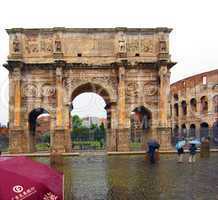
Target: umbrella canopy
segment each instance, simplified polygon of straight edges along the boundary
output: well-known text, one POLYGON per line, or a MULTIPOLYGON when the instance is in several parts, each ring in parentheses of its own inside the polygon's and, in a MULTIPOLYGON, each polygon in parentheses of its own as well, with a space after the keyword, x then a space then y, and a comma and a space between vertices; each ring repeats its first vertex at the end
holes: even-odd
POLYGON ((184 140, 180 141, 179 140, 176 144, 176 149, 180 149, 182 147, 186 144, 186 141, 184 140))
POLYGON ((191 144, 193 144, 198 145, 202 143, 198 140, 192 140, 188 142, 191 144))
POLYGON ((18 158, 8 159, 0 162, 0 175, 1 179, 0 186, 0 194, 1 200, 40 200, 38 199, 49 200, 53 199, 56 200, 63 200, 63 175, 57 172, 46 165, 36 162, 24 157, 16 157, 18 158))
POLYGON ((159 148, 160 145, 159 144, 157 141, 158 140, 153 139, 149 139, 151 140, 148 140, 147 144, 149 145, 147 146, 153 146, 157 148, 159 148))

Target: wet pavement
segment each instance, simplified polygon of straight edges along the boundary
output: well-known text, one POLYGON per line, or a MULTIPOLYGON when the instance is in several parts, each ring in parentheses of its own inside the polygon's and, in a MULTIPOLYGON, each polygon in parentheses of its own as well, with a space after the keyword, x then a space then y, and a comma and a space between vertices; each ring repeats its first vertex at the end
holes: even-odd
MULTIPOLYGON (((63 163, 56 164, 51 166, 65 173, 65 200, 102 200, 106 199, 111 200, 218 200, 218 154, 214 152, 209 159, 200 159, 198 156, 196 163, 190 164, 188 162, 188 154, 185 156, 184 163, 180 164, 176 163, 176 155, 161 155, 161 159, 159 163, 154 165, 149 164, 144 158, 144 156, 138 155, 110 156, 102 155, 94 156, 90 155, 84 156, 64 158, 63 163)), ((36 159, 44 163, 50 164, 49 158, 41 157, 36 159)))

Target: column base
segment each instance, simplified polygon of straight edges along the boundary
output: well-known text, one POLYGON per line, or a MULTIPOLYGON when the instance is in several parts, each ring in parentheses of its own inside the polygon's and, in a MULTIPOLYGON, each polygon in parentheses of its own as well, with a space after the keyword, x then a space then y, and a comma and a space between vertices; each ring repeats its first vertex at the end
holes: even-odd
POLYGON ((22 153, 28 153, 29 151, 28 139, 26 134, 25 134, 23 129, 19 127, 17 128, 13 128, 9 130, 9 152, 13 154, 22 153))
POLYGON ((129 143, 129 129, 127 128, 123 128, 125 129, 119 129, 115 130, 117 131, 117 142, 118 140, 117 145, 117 150, 118 152, 122 152, 129 151, 130 150, 129 143))
POLYGON ((108 130, 107 131, 107 139, 106 137, 107 144, 107 148, 106 150, 110 152, 115 151, 117 151, 117 145, 118 147, 117 143, 118 143, 116 135, 117 135, 116 132, 116 130, 114 129, 110 129, 108 130))
POLYGON ((54 131, 52 141, 51 148, 51 152, 62 153, 67 152, 71 152, 72 148, 71 141, 67 141, 70 139, 67 137, 66 136, 66 130, 63 128, 56 128, 54 131))
POLYGON ((172 150, 171 139, 171 128, 169 127, 158 127, 157 130, 158 139, 160 144, 160 150, 166 151, 168 150, 172 150))

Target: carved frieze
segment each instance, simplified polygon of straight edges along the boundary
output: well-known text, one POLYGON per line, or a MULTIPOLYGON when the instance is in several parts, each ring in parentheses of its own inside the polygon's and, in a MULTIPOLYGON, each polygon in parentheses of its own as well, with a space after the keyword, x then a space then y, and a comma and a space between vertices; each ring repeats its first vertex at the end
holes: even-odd
POLYGON ((157 94, 158 92, 158 87, 156 82, 152 81, 145 81, 143 85, 143 89, 144 95, 149 96, 153 96, 157 94))
POLYGON ((37 97, 38 95, 38 89, 36 85, 32 84, 27 84, 23 86, 22 89, 22 93, 23 97, 37 97))
POLYGON ((49 84, 44 84, 41 89, 41 95, 44 97, 51 97, 55 96, 56 90, 55 86, 53 86, 49 84))
POLYGON ((15 35, 13 41, 12 45, 13 47, 13 52, 15 53, 19 53, 21 49, 20 45, 21 45, 19 40, 18 39, 17 35, 15 35))
POLYGON ((138 95, 138 91, 139 85, 137 82, 128 82, 126 85, 126 93, 127 97, 136 97, 137 99, 138 95))
POLYGON ((52 35, 42 35, 41 37, 40 48, 41 52, 47 54, 51 54, 53 51, 53 40, 51 36, 52 35))
POLYGON ((149 38, 143 38, 129 37, 127 43, 127 52, 132 53, 153 53, 153 40, 149 38))
POLYGON ((152 53, 153 51, 153 41, 151 40, 141 40, 141 51, 147 53, 147 52, 152 53))
POLYGON ((38 34, 32 34, 34 35, 30 34, 32 35, 26 35, 25 42, 24 41, 25 45, 24 44, 25 48, 25 53, 28 54, 35 54, 39 53, 39 38, 38 34))
POLYGON ((67 57, 69 56, 73 57, 98 56, 114 56, 118 54, 133 56, 137 53, 141 56, 145 56, 147 55, 152 56, 151 54, 155 53, 155 49, 159 48, 161 52, 169 50, 168 49, 167 39, 158 41, 156 41, 154 35, 137 33, 116 32, 118 33, 110 32, 97 33, 63 32, 54 32, 50 31, 46 32, 40 31, 36 31, 36 32, 32 30, 31 32, 24 32, 19 35, 11 38, 11 53, 17 53, 22 51, 24 57, 30 58, 35 58, 44 56, 46 57, 53 56, 60 53, 67 57), (80 54, 83 56, 78 56, 80 54))
POLYGON ((46 35, 28 34, 30 35, 26 35, 24 42, 24 47, 26 56, 27 55, 34 55, 34 56, 40 53, 47 55, 51 55, 53 51, 53 40, 51 36, 51 35, 44 34, 46 35))

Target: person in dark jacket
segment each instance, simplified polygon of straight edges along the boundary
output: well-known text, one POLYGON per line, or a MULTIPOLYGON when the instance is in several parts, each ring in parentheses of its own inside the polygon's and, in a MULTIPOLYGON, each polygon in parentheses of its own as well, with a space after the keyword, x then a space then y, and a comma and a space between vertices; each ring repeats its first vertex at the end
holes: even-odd
POLYGON ((197 152, 196 153, 197 148, 195 144, 191 144, 190 148, 189 149, 190 154, 189 159, 189 163, 195 162, 195 156, 197 152))
POLYGON ((158 148, 159 150, 160 145, 157 143, 158 144, 154 144, 148 145, 148 154, 150 162, 150 163, 154 164, 155 162, 155 153, 158 148))
POLYGON ((178 155, 178 162, 181 163, 183 162, 183 158, 184 150, 182 146, 181 149, 180 147, 177 151, 178 155))

